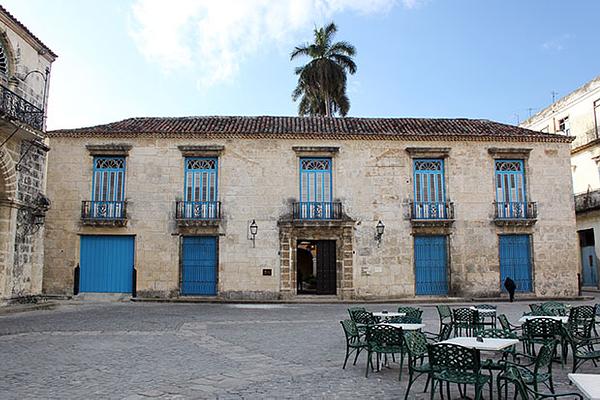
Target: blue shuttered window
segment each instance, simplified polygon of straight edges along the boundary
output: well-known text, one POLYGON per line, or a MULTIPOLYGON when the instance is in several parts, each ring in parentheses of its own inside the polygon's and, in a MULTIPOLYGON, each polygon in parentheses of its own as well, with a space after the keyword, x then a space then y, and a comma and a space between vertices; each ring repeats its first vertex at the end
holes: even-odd
POLYGON ((333 217, 334 213, 332 198, 332 187, 331 168, 332 160, 329 158, 300 158, 300 217, 304 219, 329 219, 333 217))
POLYGON ((125 157, 94 157, 92 185, 92 192, 91 213, 94 218, 118 219, 124 217, 125 183, 125 157))
POLYGON ((185 160, 184 211, 184 217, 188 219, 214 219, 219 217, 218 213, 217 192, 217 182, 218 160, 214 158, 188 157, 185 160))
POLYGON ((526 218, 527 206, 526 200, 524 166, 523 160, 495 160, 495 171, 497 212, 498 218, 526 218))
POLYGON ((444 188, 444 167, 443 160, 439 159, 417 159, 413 161, 414 181, 414 207, 413 214, 415 219, 443 219, 447 218, 444 188))
POLYGON ((500 275, 502 287, 504 291, 503 281, 509 276, 516 284, 516 290, 520 292, 529 292, 533 291, 532 280, 531 255, 530 246, 530 235, 499 235, 500 271, 500 275))

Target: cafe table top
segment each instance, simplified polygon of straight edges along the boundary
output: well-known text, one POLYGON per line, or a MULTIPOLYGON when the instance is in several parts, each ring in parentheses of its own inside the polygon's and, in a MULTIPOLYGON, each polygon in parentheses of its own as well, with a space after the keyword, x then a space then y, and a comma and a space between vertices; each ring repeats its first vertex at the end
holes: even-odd
POLYGON ((527 316, 522 316, 519 320, 519 322, 523 323, 528 320, 533 319, 545 318, 549 319, 558 320, 562 322, 563 323, 567 323, 568 321, 568 317, 566 316, 537 316, 525 315, 527 316))
POLYGON ((476 337, 455 337, 438 343, 447 344, 453 344, 462 346, 472 348, 478 349, 484 351, 500 351, 519 343, 518 339, 487 338, 484 338, 482 342, 478 341, 476 337))
POLYGON ((380 311, 382 312, 372 312, 373 316, 383 318, 402 317, 406 315, 406 313, 394 312, 386 312, 380 311))
POLYGON ((423 328, 427 325, 420 323, 412 323, 414 324, 408 323, 382 323, 385 325, 394 326, 392 327, 398 328, 402 328, 402 329, 407 331, 414 330, 418 330, 423 328))
POLYGON ((593 400, 600 400, 600 375, 596 374, 582 374, 577 373, 573 374, 568 374, 570 381, 573 382, 586 398, 593 400))

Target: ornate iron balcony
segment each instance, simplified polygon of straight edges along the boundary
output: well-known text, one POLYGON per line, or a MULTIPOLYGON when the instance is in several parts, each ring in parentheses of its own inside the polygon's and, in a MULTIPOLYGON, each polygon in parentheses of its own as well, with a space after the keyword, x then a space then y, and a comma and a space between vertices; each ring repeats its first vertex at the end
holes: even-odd
POLYGON ((84 224, 93 225, 125 225, 127 220, 126 208, 127 204, 127 201, 82 201, 81 217, 84 224))
POLYGON ((410 213, 410 219, 422 221, 431 220, 454 220, 454 207, 452 202, 411 202, 410 213))
POLYGON ((15 119, 30 126, 35 129, 41 131, 43 130, 44 111, 26 100, 4 86, 0 85, 0 112, 7 116, 15 119))
POLYGON ((337 220, 342 219, 342 202, 297 202, 293 204, 293 219, 298 220, 337 220))
POLYGON ((176 201, 176 219, 179 221, 208 221, 206 220, 219 221, 221 218, 221 202, 217 201, 176 201))
POLYGON ((537 202, 494 202, 495 216, 495 220, 535 220, 537 217, 537 202))

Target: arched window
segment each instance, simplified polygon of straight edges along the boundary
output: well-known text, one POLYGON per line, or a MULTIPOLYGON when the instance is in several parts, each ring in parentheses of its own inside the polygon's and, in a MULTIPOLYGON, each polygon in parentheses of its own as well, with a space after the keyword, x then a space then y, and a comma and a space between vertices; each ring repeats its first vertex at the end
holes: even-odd
POLYGON ((7 53, 1 40, 0 41, 0 77, 6 79, 8 75, 8 58, 7 53))

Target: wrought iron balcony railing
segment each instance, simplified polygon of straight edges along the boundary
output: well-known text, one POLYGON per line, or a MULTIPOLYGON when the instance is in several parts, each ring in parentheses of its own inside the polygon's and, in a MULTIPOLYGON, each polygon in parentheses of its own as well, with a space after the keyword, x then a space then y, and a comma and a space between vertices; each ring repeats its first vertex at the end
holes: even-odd
POLYGON ((26 100, 4 86, 0 84, 0 112, 8 116, 28 125, 37 130, 42 131, 43 127, 44 111, 26 100))
POLYGON ((495 220, 531 220, 537 218, 537 202, 494 202, 495 216, 495 220))
POLYGON ((127 219, 126 212, 127 201, 82 201, 81 218, 85 221, 123 221, 127 219))
POLYGON ((454 220, 454 207, 452 202, 411 202, 411 206, 410 208, 411 212, 410 216, 411 220, 454 220))
POLYGON ((221 220, 221 202, 217 201, 176 201, 176 220, 191 221, 216 220, 221 220))
POLYGON ((342 202, 297 202, 293 204, 293 219, 298 220, 337 220, 342 218, 342 202))

